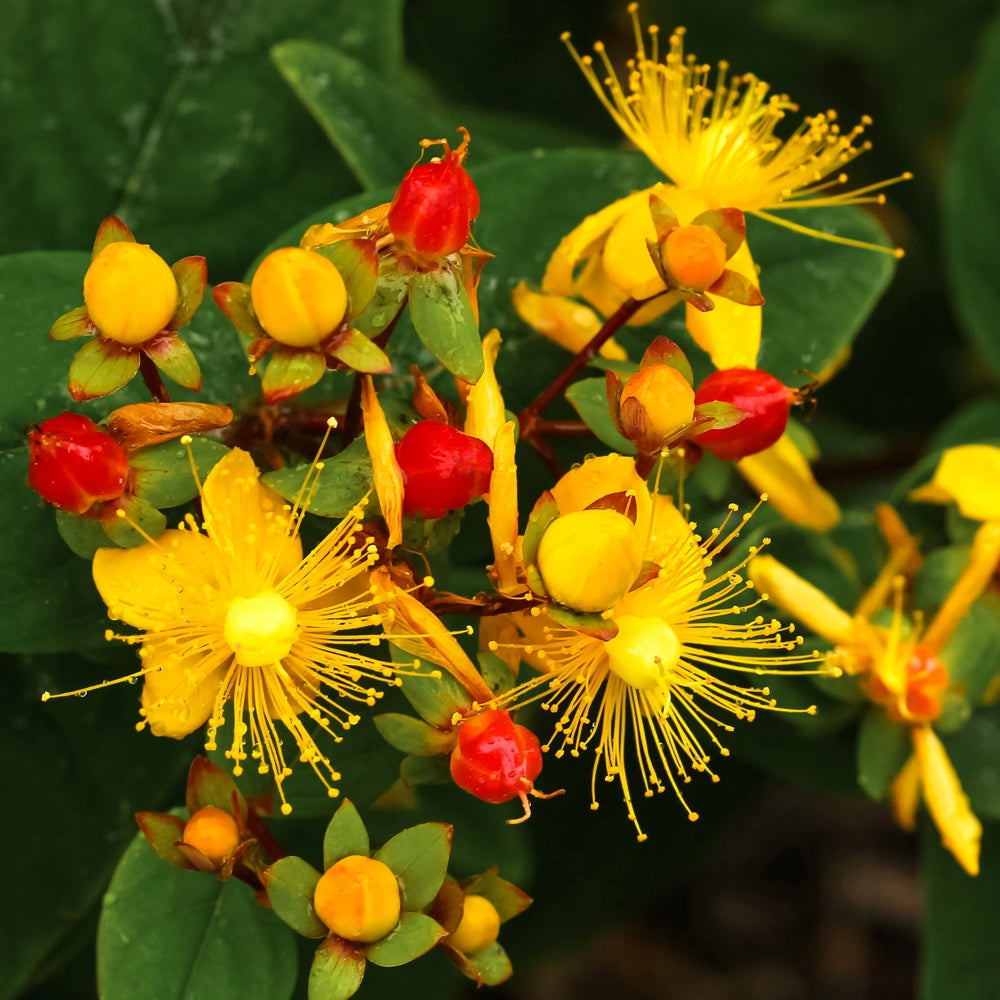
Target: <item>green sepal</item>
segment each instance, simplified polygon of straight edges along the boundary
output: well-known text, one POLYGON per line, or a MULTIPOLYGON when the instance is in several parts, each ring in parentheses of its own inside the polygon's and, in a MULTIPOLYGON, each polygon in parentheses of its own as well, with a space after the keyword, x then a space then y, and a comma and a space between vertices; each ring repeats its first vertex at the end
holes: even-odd
POLYGON ((285 856, 266 869, 263 876, 267 897, 275 914, 296 933, 308 938, 322 938, 327 936, 329 931, 325 924, 318 918, 313 907, 313 895, 322 874, 298 856, 285 856))
POLYGON ((201 305, 207 285, 207 266, 205 258, 200 256, 189 256, 177 261, 170 267, 178 286, 178 303, 174 313, 167 325, 168 330, 175 331, 186 325, 201 305))
POLYGON ((408 755, 400 762, 400 777, 406 787, 414 788, 425 785, 438 785, 451 783, 450 766, 450 756, 436 756, 432 757, 415 755, 408 755))
MULTIPOLYGON (((468 976, 483 985, 492 986, 498 985, 508 980, 513 975, 513 968, 508 955, 499 942, 495 942, 471 956, 462 956, 475 973, 468 976)), ((463 973, 468 974, 459 966, 463 973)))
POLYGON ((389 326, 399 313, 407 297, 411 276, 398 273, 394 257, 387 256, 380 261, 376 288, 373 297, 364 312, 354 318, 351 324, 369 337, 374 337, 381 333, 389 326))
POLYGON ((267 338, 267 334, 255 316, 252 305, 250 286, 244 283, 232 281, 216 285, 213 290, 213 298, 217 305, 239 332, 252 339, 267 338))
POLYGON ((326 344, 324 348, 327 354, 335 358, 354 371, 373 374, 384 374, 392 371, 392 363, 382 349, 360 331, 352 327, 347 326, 341 328, 326 344))
POLYGON ((96 328, 91 321, 86 306, 80 306, 60 316, 53 324, 48 333, 49 340, 57 341, 63 341, 96 333, 96 328))
POLYGON ((364 974, 366 963, 365 954, 352 944, 338 937, 331 935, 322 942, 315 953, 308 980, 308 1000, 346 1000, 354 995, 360 987, 364 974))
POLYGON ((646 349, 640 361, 639 369, 656 364, 665 365, 678 371, 693 388, 694 376, 692 367, 684 351, 675 342, 662 335, 656 337, 646 349))
POLYGON ((678 227, 679 221, 676 215, 665 200, 654 191, 649 194, 649 208, 653 223, 658 239, 662 241, 672 230, 678 227))
POLYGON ((79 349, 71 363, 69 375, 69 391, 74 400, 80 402, 110 394, 128 383, 139 370, 140 355, 137 350, 124 347, 98 335, 79 349))
POLYGON ((397 877, 400 883, 403 906, 405 910, 419 910, 429 905, 441 887, 444 880, 450 855, 453 828, 447 824, 432 822, 417 825, 403 830, 374 853, 373 857, 387 865, 397 877))
POLYGON ((617 424, 617 406, 613 411, 610 399, 609 382, 616 382, 620 394, 621 383, 613 373, 608 372, 604 378, 590 378, 577 381, 566 390, 565 396, 582 420, 598 439, 620 454, 636 455, 636 446, 622 434, 617 424))
POLYGON ((56 510, 56 524, 58 532, 71 550, 77 555, 85 559, 91 559, 99 548, 108 546, 109 540, 101 520, 82 516, 61 510, 56 510))
POLYGON ((389 744, 404 753, 425 756, 432 756, 450 753, 454 746, 456 738, 454 731, 446 733, 419 719, 400 713, 384 713, 373 717, 376 729, 389 744))
POLYGON ((163 860, 176 867, 187 870, 193 867, 183 852, 175 845, 183 839, 185 820, 179 816, 163 813, 142 811, 135 814, 136 821, 144 837, 152 848, 163 860))
MULTIPOLYGON (((750 279, 736 271, 725 269, 707 290, 710 293, 736 303, 748 306, 761 306, 765 304, 765 300, 758 286, 753 283, 750 279)), ((687 299, 694 305, 698 305, 691 296, 687 299)))
POLYGON ((116 545, 123 548, 131 548, 140 546, 148 540, 146 536, 153 538, 158 537, 166 529, 166 519, 162 512, 139 496, 132 496, 119 505, 126 515, 142 532, 137 530, 123 518, 112 514, 101 519, 107 537, 116 545))
POLYGON ((232 815, 243 823, 247 815, 247 806, 244 796, 230 775, 206 757, 199 755, 193 761, 189 770, 186 788, 186 806, 191 817, 199 810, 208 806, 214 806, 232 815))
POLYGON ((736 208, 729 207, 718 209, 710 209, 703 212, 691 221, 690 225, 697 225, 706 226, 718 235, 726 247, 726 260, 731 259, 746 239, 746 223, 744 213, 736 208))
POLYGON ((405 665, 412 676, 401 676, 401 691, 414 709, 427 723, 440 729, 450 728, 454 715, 463 715, 470 709, 470 696, 463 686, 449 673, 395 645, 390 645, 392 661, 398 665, 405 665))
POLYGON ((892 720, 881 707, 872 707, 863 717, 859 730, 857 754, 857 766, 858 784, 870 797, 877 801, 884 800, 891 782, 900 772, 913 751, 907 726, 892 720))
POLYGON ((196 391, 200 391, 202 383, 202 376, 198 362, 190 348, 182 338, 173 332, 165 331, 158 335, 142 348, 158 369, 182 387, 196 391))
POLYGON ((413 912, 404 912, 397 927, 385 937, 369 946, 366 950, 368 960, 381 967, 397 967, 408 963, 429 951, 446 933, 443 927, 426 914, 413 912))
MULTIPOLYGON (((334 457, 323 459, 323 468, 315 472, 315 489, 310 492, 308 508, 310 513, 323 517, 343 518, 363 500, 373 485, 373 471, 369 453, 363 438, 358 438, 334 457)), ((261 479, 285 499, 294 502, 302 487, 305 476, 309 473, 309 466, 301 465, 296 467, 278 470, 264 474, 261 479)))
POLYGON ((114 216, 110 216, 101 221, 96 234, 92 250, 92 259, 96 257, 105 247, 114 242, 136 242, 134 237, 130 230, 121 220, 114 216))
POLYGON ((275 404, 298 394, 319 382, 327 368, 323 356, 312 349, 300 349, 281 346, 271 355, 263 376, 263 391, 265 402, 269 404, 275 404))
POLYGON ((533 565, 536 559, 538 546, 542 536, 551 523, 559 516, 558 505, 552 493, 547 490, 542 493, 529 515, 522 542, 522 550, 523 560, 526 564, 533 565))
POLYGON ((371 239, 352 239, 313 248, 315 252, 325 257, 334 264, 344 281, 347 294, 347 304, 345 319, 349 321, 367 310, 375 295, 379 276, 379 261, 376 242, 371 239))
POLYGON ((502 923, 522 913, 532 904, 533 900, 528 894, 509 881, 499 877, 497 867, 493 867, 481 874, 464 880, 460 883, 464 893, 480 895, 488 899, 497 911, 502 923))
POLYGON ((505 660, 496 653, 489 650, 479 650, 477 654, 477 660, 481 675, 488 686, 497 696, 504 694, 515 685, 517 677, 517 671, 510 668, 505 660))
POLYGON ((484 361, 478 324, 460 276, 450 268, 414 275, 410 285, 410 311, 414 327, 425 346, 451 373, 469 382, 476 382, 484 371, 484 361))
POLYGON ((184 446, 177 439, 140 449, 130 457, 130 467, 133 477, 135 495, 157 508, 172 508, 188 502, 198 495, 198 486, 192 473, 188 447, 193 457, 199 478, 202 483, 211 470, 230 450, 218 440, 204 437, 192 437, 190 445, 184 446))
POLYGON ((709 430, 721 430, 735 426, 745 420, 748 414, 733 404, 720 400, 716 400, 697 404, 694 410, 694 422, 697 426, 699 432, 709 430))
POLYGON ((366 857, 370 855, 370 843, 367 830, 356 808, 350 800, 345 799, 338 808, 331 819, 324 834, 323 847, 324 868, 328 869, 345 857, 359 855, 366 857))
POLYGON ((612 619, 605 619, 600 614, 592 613, 581 613, 559 605, 549 605, 546 609, 550 617, 558 623, 564 626, 604 641, 608 641, 616 636, 618 632, 618 627, 612 619))

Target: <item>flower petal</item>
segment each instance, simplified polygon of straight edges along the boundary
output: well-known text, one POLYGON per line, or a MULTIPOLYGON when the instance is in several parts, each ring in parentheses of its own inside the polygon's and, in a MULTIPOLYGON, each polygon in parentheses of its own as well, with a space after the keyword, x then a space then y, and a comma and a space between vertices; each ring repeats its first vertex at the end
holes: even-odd
POLYGON ((515 455, 515 422, 509 421, 500 429, 493 444, 494 466, 490 484, 488 524, 494 552, 494 571, 497 581, 497 588, 500 593, 508 596, 519 592, 523 589, 517 577, 518 532, 517 470, 515 455))
MULTIPOLYGON (((220 648, 215 655, 201 650, 187 657, 178 658, 175 645, 148 637, 143 644, 143 663, 147 669, 142 694, 142 713, 154 735, 181 739, 202 726, 210 718, 220 687, 224 684, 232 655, 231 650, 220 648)), ((225 645, 220 632, 219 637, 220 647, 225 645)))
POLYGON ((902 829, 912 832, 916 829, 916 817, 920 799, 920 767, 918 757, 913 753, 893 782, 890 790, 891 802, 894 819, 902 829))
MULTIPOLYGON (((581 351, 600 329, 602 324, 600 316, 590 308, 573 299, 564 296, 535 291, 522 281, 512 291, 512 303, 520 318, 532 328, 573 353, 581 351)), ((624 360, 627 355, 623 348, 612 338, 602 345, 599 352, 601 356, 613 360, 624 360)))
POLYGON ((944 503, 955 502, 963 516, 977 520, 1000 520, 1000 448, 987 445, 972 444, 945 449, 931 482, 909 494, 912 500, 944 503))
POLYGON ((466 434, 476 437, 492 449, 499 431, 507 421, 504 401, 495 373, 495 363, 502 339, 498 330, 493 328, 483 339, 484 372, 476 383, 469 389, 466 401, 466 416, 463 429, 466 434))
POLYGON ((404 486, 402 472, 395 457, 395 448, 385 415, 379 402, 370 376, 364 376, 362 383, 362 410, 366 443, 372 460, 375 488, 384 519, 389 530, 388 544, 391 549, 402 541, 402 517, 404 486))

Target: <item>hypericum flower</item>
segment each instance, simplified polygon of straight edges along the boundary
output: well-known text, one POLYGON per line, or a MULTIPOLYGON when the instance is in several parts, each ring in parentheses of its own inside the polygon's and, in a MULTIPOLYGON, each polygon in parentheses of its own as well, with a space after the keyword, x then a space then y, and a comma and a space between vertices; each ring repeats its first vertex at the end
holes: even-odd
MULTIPOLYGON (((198 391, 201 385, 201 373, 194 355, 175 331, 187 324, 201 303, 207 280, 206 260, 199 256, 186 257, 170 266, 147 245, 138 244, 130 230, 116 216, 103 219, 95 238, 91 263, 82 282, 85 304, 59 317, 48 332, 51 340, 66 340, 94 334, 94 339, 80 348, 71 364, 69 392, 78 402, 109 394, 129 382, 145 359, 183 387, 198 391)), ((159 385, 160 398, 167 397, 159 385)))
MULTIPOLYGON (((789 654, 801 642, 775 619, 731 617, 751 611, 760 600, 745 597, 750 588, 738 573, 746 561, 709 579, 705 571, 736 536, 751 515, 745 513, 734 528, 726 528, 735 506, 722 524, 700 540, 669 497, 650 493, 629 459, 613 455, 588 460, 562 478, 551 491, 560 518, 624 496, 642 549, 642 562, 630 585, 601 615, 575 620, 552 604, 510 616, 522 633, 519 641, 490 642, 492 651, 518 654, 539 672, 490 704, 510 709, 535 701, 558 716, 554 734, 542 750, 556 746, 557 757, 567 750, 574 756, 593 745, 596 749, 591 792, 595 809, 597 774, 618 783, 640 840, 645 839, 634 809, 630 770, 636 766, 645 796, 672 787, 691 819, 697 819, 680 790, 691 770, 706 772, 718 781, 710 766, 711 746, 726 754, 715 731, 732 732, 731 724, 718 716, 752 720, 757 710, 781 710, 767 687, 746 687, 726 676, 814 673, 816 655, 789 654)), ((579 574, 584 577, 594 547, 580 546, 576 554, 579 574)), ((524 559, 531 560, 533 543, 525 533, 524 559)), ((747 561, 759 551, 752 547, 747 561)))
MULTIPOLYGON (((282 787, 291 770, 277 725, 279 721, 298 745, 298 759, 313 769, 333 797, 339 776, 307 727, 308 721, 334 738, 360 720, 353 706, 372 706, 383 693, 373 685, 398 683, 398 667, 369 655, 368 650, 386 635, 373 603, 368 571, 378 555, 372 541, 359 534, 362 512, 356 508, 305 557, 298 531, 305 513, 302 505, 290 506, 262 482, 250 456, 235 448, 214 467, 201 488, 203 525, 189 515, 179 529, 172 529, 136 549, 99 549, 92 564, 95 582, 111 617, 141 630, 137 635, 114 635, 109 629, 108 637, 140 646, 141 668, 122 680, 144 679, 140 729, 148 725, 155 735, 182 738, 208 722, 207 749, 213 749, 231 703, 233 734, 227 754, 238 776, 248 755, 257 761, 259 772, 273 774, 283 813, 292 811, 282 787)), ((107 681, 86 691, 118 682, 107 681)))
POLYGON ((1000 556, 1000 522, 985 523, 977 533, 965 568, 925 629, 904 615, 902 593, 905 580, 920 563, 916 545, 890 508, 879 508, 878 518, 890 545, 890 555, 881 573, 851 616, 828 597, 771 556, 757 556, 749 566, 750 577, 764 596, 834 645, 827 661, 861 678, 863 691, 895 721, 909 728, 914 754, 892 786, 895 813, 905 827, 913 827, 917 799, 921 791, 945 846, 968 873, 978 874, 981 828, 944 747, 931 725, 941 713, 941 700, 951 683, 945 647, 971 606, 989 584, 1000 556), (886 626, 871 618, 890 602, 892 618, 886 626))
POLYGON ((930 482, 912 492, 910 499, 941 503, 955 503, 963 516, 978 521, 1000 521, 1000 448, 982 444, 969 444, 946 449, 943 454, 930 482))

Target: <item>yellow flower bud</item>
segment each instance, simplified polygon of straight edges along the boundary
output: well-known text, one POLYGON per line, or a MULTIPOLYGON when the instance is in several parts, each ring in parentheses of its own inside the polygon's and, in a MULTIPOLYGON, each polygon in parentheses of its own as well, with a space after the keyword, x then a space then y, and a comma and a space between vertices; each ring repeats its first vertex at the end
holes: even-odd
POLYGON ((343 320, 347 302, 346 289, 339 271, 327 258, 317 253, 294 247, 275 250, 264 258, 254 274, 251 285, 251 299, 256 317, 269 336, 283 344, 295 347, 309 347, 318 344, 339 326, 343 320))
POLYGON ((334 934, 349 941, 371 943, 384 937, 398 924, 401 908, 401 900, 399 886, 394 874, 383 862, 360 855, 353 855, 342 859, 325 872, 318 882, 314 893, 313 906, 317 916, 334 934))
POLYGON ((537 554, 537 566, 549 596, 558 603, 581 612, 600 612, 609 608, 625 594, 635 581, 642 566, 642 546, 634 525, 626 516, 609 509, 593 509, 572 512, 557 518, 542 535, 537 554))
POLYGON ((670 232, 663 246, 662 252, 664 263, 681 288, 702 291, 710 287, 721 275, 726 263, 726 248, 721 238, 709 227, 701 225, 680 226, 670 232))
POLYGON ((649 420, 652 437, 661 440, 665 439, 672 433, 691 422, 694 414, 695 398, 694 389, 677 369, 664 364, 653 364, 642 368, 626 382, 621 395, 621 405, 629 398, 636 398, 643 406, 649 420))
POLYGON ((496 941, 500 928, 500 917, 494 905, 482 895, 470 894, 465 896, 462 917, 458 926, 447 939, 448 943, 456 949, 466 955, 475 955, 496 941))
POLYGON ((217 807, 207 806, 196 811, 185 825, 181 839, 183 843, 195 848, 218 866, 222 865, 227 855, 231 854, 240 843, 240 837, 237 823, 232 815, 217 807))
POLYGON ((179 294, 176 279, 167 263, 148 246, 128 241, 115 241, 105 246, 91 263, 84 277, 84 297, 89 317, 104 337, 122 344, 135 345, 149 340, 164 329, 176 310, 179 294))
POLYGON ((664 681, 680 655, 680 643, 673 629, 660 618, 623 615, 614 618, 619 630, 614 638, 605 643, 605 650, 608 656, 610 669, 629 685, 639 690, 648 691, 654 689, 664 681))

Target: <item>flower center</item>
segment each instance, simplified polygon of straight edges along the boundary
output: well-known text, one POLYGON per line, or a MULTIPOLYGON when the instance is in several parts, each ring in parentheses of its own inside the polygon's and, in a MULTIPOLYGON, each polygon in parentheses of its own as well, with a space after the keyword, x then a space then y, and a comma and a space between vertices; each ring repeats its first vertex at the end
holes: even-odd
POLYGON ((236 598, 231 601, 226 616, 223 635, 241 666, 250 667, 266 666, 278 662, 287 655, 298 636, 297 612, 291 604, 272 590, 268 590, 248 598, 236 598))
POLYGON ((639 690, 648 691, 663 683, 680 657, 681 646, 675 632, 668 624, 657 618, 624 615, 614 618, 619 630, 617 635, 605 644, 610 669, 629 685, 639 690))

